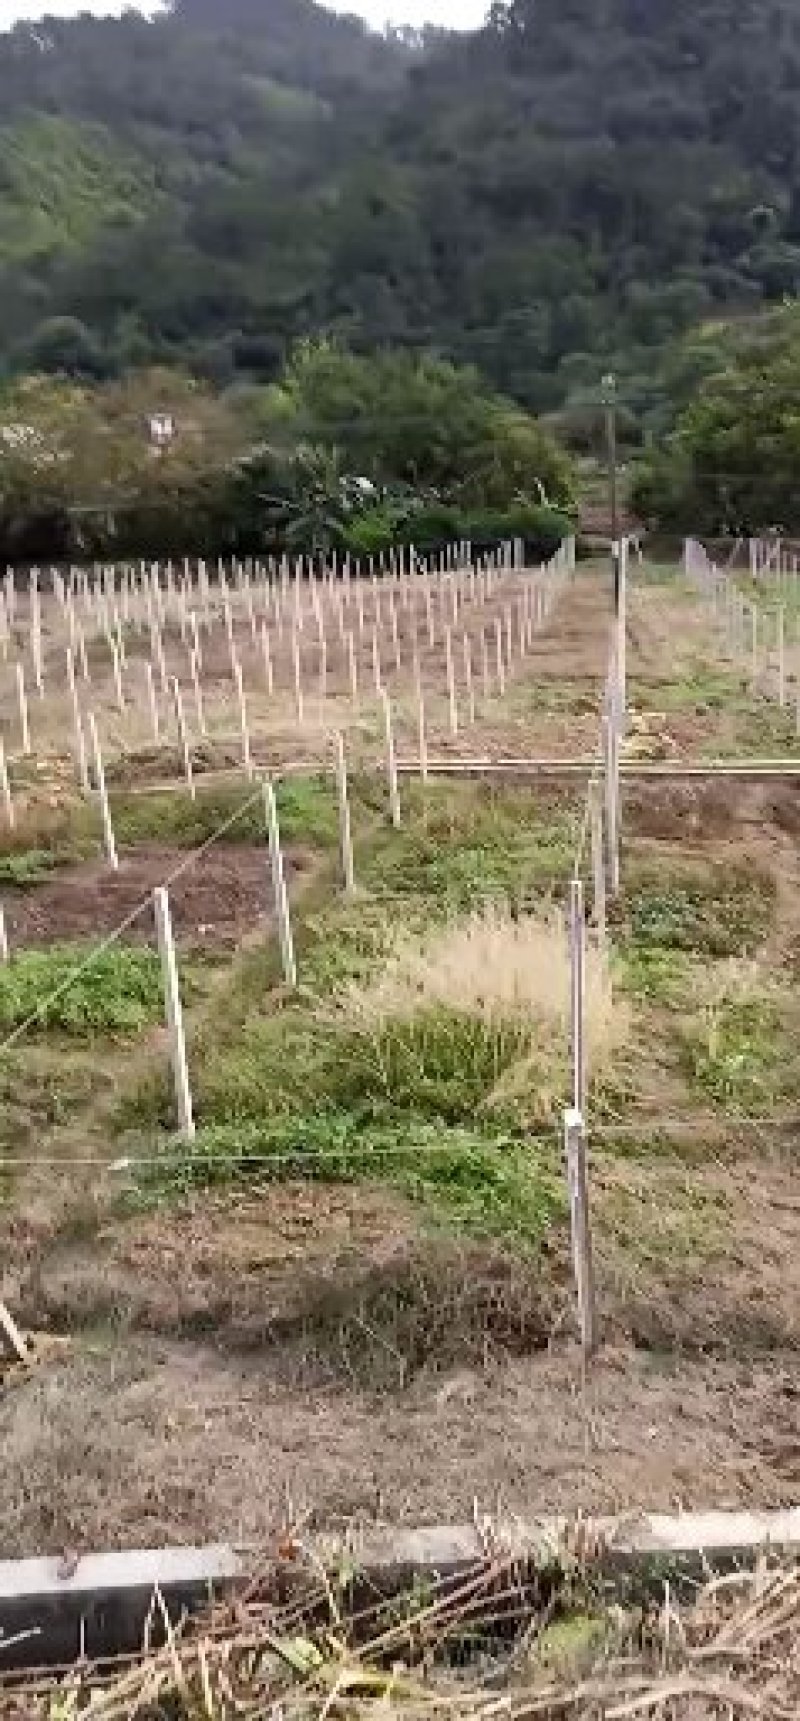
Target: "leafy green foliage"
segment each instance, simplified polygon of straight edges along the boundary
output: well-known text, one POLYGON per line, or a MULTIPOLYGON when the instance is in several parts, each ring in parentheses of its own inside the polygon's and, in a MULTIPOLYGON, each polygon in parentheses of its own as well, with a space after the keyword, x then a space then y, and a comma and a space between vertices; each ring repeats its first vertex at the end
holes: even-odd
POLYGON ((0 969, 0 1032, 8 1033, 31 1019, 31 1032, 54 1031, 79 1038, 134 1035, 163 1016, 163 988, 159 958, 155 951, 117 945, 97 954, 87 965, 88 951, 84 946, 66 946, 24 951, 0 969))
POLYGON ((751 954, 765 937, 771 923, 774 906, 774 885, 771 880, 744 869, 731 868, 722 873, 682 872, 666 882, 642 880, 629 896, 625 912, 626 933, 634 946, 645 946, 651 950, 695 952, 720 957, 751 954))
POLYGON ((525 1249, 539 1249, 549 1226, 564 1218, 565 1200, 555 1144, 551 1149, 469 1129, 448 1129, 412 1117, 392 1122, 365 1124, 348 1113, 332 1110, 270 1120, 201 1129, 190 1153, 177 1142, 139 1176, 144 1195, 247 1181, 302 1177, 330 1182, 377 1181, 400 1189, 471 1234, 509 1238, 525 1249))
POLYGON ((684 1063, 693 1081, 717 1105, 764 1113, 782 1092, 790 1063, 784 1030, 785 1015, 776 1000, 765 997, 727 997, 703 1010, 683 1031, 682 1040, 684 1063))
POLYGON ((42 112, 28 114, 0 128, 0 258, 6 263, 33 261, 40 262, 49 252, 88 246, 104 225, 123 226, 142 219, 158 202, 155 171, 146 158, 130 153, 109 128, 42 112))
MULTIPOLYGON (((182 792, 114 797, 114 823, 118 841, 126 847, 154 840, 193 850, 206 842, 229 820, 224 840, 231 843, 264 843, 266 852, 266 828, 263 796, 252 789, 204 787, 200 778, 195 800, 182 792)), ((305 843, 326 849, 336 844, 338 829, 335 793, 332 779, 309 776, 278 783, 276 794, 282 838, 286 844, 305 843)))
MULTIPOLYGON (((516 0, 493 7, 486 30, 464 40, 385 39, 309 0, 272 0, 268 10, 244 0, 183 0, 150 23, 131 12, 118 20, 48 20, 45 51, 37 31, 24 25, 0 40, 0 109, 8 128, 29 127, 23 188, 31 218, 0 284, 4 360, 24 365, 54 317, 67 317, 91 332, 97 360, 111 373, 157 360, 178 361, 221 383, 271 381, 297 338, 332 331, 360 351, 394 345, 430 349, 474 365, 536 412, 567 405, 570 420, 596 436, 598 377, 609 367, 624 370, 636 414, 653 410, 657 355, 683 330, 795 293, 800 275, 799 134, 795 88, 800 72, 800 20, 792 0, 680 0, 668 6, 608 0, 599 27, 594 0, 516 0), (65 149, 64 181, 50 192, 53 146, 37 127, 104 128, 114 137, 105 177, 76 168, 74 143, 65 149), (144 219, 118 221, 121 184, 134 158, 150 204, 144 219), (32 233, 49 252, 46 272, 25 251, 32 233)), ((667 385, 679 391, 704 371, 703 352, 676 358, 667 385)))
POLYGON ((42 882, 47 878, 56 865, 56 858, 50 850, 29 849, 0 856, 0 883, 19 887, 31 885, 42 882))
POLYGON ((773 315, 731 354, 684 409, 670 438, 641 464, 634 486, 634 503, 643 515, 662 525, 707 533, 731 532, 752 534, 777 526, 795 531, 800 523, 796 478, 800 447, 800 416, 796 407, 800 382, 800 315, 794 306, 773 315))

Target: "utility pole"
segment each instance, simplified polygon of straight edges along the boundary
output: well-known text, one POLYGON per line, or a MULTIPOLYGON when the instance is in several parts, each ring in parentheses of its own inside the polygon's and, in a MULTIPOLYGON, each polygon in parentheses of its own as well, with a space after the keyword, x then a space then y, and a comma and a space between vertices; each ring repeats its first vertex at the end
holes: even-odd
POLYGON ((617 382, 614 373, 608 373, 602 379, 602 397, 605 413, 606 451, 607 458, 611 528, 615 615, 619 615, 620 594, 619 537, 617 463, 617 382))

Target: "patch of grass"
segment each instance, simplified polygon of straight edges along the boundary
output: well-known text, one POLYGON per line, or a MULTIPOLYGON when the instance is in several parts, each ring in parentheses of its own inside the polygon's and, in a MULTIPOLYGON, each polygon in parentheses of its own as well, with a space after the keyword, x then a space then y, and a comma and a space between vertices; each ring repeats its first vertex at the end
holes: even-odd
POLYGON ((671 1010, 683 1009, 692 974, 691 960, 682 951, 639 942, 635 942, 623 947, 616 965, 617 975, 626 993, 636 1000, 661 1005, 671 1010))
POLYGON ((767 1112, 786 1091, 786 1074, 791 1065, 786 1038, 784 1015, 777 999, 755 996, 725 997, 705 1006, 681 1029, 680 1038, 684 1067, 693 1084, 717 1106, 741 1110, 767 1112))
POLYGON ((0 855, 0 884, 21 888, 44 882, 50 875, 56 866, 56 856, 49 850, 27 849, 15 853, 0 855))
MULTIPOLYGON (((267 843, 263 799, 255 786, 249 784, 204 788, 200 778, 195 801, 185 792, 114 795, 112 807, 117 842, 126 848, 149 842, 161 842, 187 848, 200 847, 241 808, 240 814, 225 833, 224 840, 233 843, 267 843)), ((287 844, 306 844, 328 849, 339 840, 335 793, 332 780, 321 777, 296 778, 278 785, 276 791, 282 839, 287 844)))
POLYGON ((693 1269, 724 1252, 727 1242, 728 1199, 720 1190, 710 1188, 678 1161, 664 1161, 661 1148, 657 1153, 641 1154, 637 1164, 634 1156, 612 1165, 604 1151, 598 1155, 599 1187, 594 1203, 599 1238, 604 1249, 610 1246, 618 1262, 623 1262, 626 1275, 632 1269, 646 1270, 683 1269, 689 1261, 693 1269))
POLYGON ((567 1206, 557 1142, 546 1145, 466 1128, 447 1128, 416 1117, 381 1122, 360 1119, 345 1111, 314 1112, 201 1130, 189 1151, 183 1143, 171 1142, 156 1162, 139 1174, 139 1192, 145 1199, 215 1186, 301 1177, 322 1182, 379 1182, 409 1196, 468 1235, 510 1239, 527 1252, 538 1252, 551 1226, 562 1222, 567 1206))
POLYGON ((624 941, 649 949, 692 952, 720 958, 752 954, 767 935, 773 918, 775 891, 773 880, 748 868, 734 866, 696 871, 687 870, 670 878, 643 875, 628 893, 624 908, 624 941))
POLYGON ((567 880, 573 863, 575 840, 574 820, 565 811, 556 811, 543 820, 542 811, 522 792, 519 805, 484 794, 483 804, 471 797, 453 811, 453 804, 429 808, 424 819, 409 821, 400 832, 383 832, 362 865, 361 883, 377 896, 426 898, 435 914, 437 903, 466 910, 492 900, 505 900, 524 907, 541 898, 543 891, 567 880))
POLYGON ((160 961, 156 951, 116 945, 96 955, 93 961, 72 979, 87 957, 86 946, 66 946, 24 951, 0 969, 0 1032, 9 1033, 32 1017, 30 1032, 54 1031, 83 1039, 97 1035, 128 1037, 157 1021, 163 1016, 163 990, 160 961))

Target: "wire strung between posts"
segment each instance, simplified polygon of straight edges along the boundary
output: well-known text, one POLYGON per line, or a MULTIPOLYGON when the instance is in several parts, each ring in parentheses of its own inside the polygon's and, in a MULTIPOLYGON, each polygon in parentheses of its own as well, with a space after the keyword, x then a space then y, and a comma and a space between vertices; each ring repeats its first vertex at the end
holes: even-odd
MULTIPOLYGON (((94 1169, 108 1177, 151 1168, 179 1177, 189 1168, 223 1165, 232 1166, 307 1166, 313 1169, 320 1166, 337 1165, 342 1167, 343 1180, 350 1178, 347 1162, 349 1153, 356 1157, 360 1151, 371 1161, 409 1155, 412 1149, 408 1141, 379 1146, 365 1145, 362 1149, 357 1141, 338 1150, 287 1149, 277 1153, 263 1152, 251 1154, 246 1152, 226 1153, 222 1150, 212 1153, 200 1151, 176 1154, 173 1160, 169 1156, 169 1146, 158 1153, 133 1157, 123 1156, 118 1160, 107 1162, 87 1157, 1 1157, 1 1169, 69 1168, 94 1169)), ((457 1150, 457 1143, 441 1140, 430 1143, 412 1143, 414 1157, 451 1153, 457 1150)), ((555 1123, 547 1133, 525 1135, 525 1145, 557 1145, 560 1138, 555 1123)), ((507 1151, 507 1144, 497 1151, 507 1151)))
MULTIPOLYGON (((148 892, 116 928, 73 969, 0 1044, 0 1057, 11 1049, 40 1018, 43 1011, 59 1000, 122 936, 152 904, 152 893, 148 892)), ((221 837, 260 800, 263 792, 260 786, 245 802, 223 821, 199 848, 191 851, 184 860, 177 865, 162 883, 167 890, 187 871, 198 862, 221 837)))

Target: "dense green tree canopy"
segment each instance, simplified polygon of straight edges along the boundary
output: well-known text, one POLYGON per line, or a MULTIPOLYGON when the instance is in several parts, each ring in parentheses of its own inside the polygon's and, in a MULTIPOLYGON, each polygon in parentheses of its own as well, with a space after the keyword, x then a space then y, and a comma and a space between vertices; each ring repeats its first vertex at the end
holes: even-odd
POLYGON ((52 556, 72 551, 133 553, 263 549, 277 540, 311 548, 350 543, 367 553, 384 548, 396 535, 419 536, 420 516, 426 514, 422 536, 436 541, 475 533, 489 538, 528 534, 557 542, 566 525, 554 512, 572 502, 571 472, 552 440, 516 404, 487 389, 474 371, 406 352, 359 356, 328 342, 302 343, 276 384, 219 393, 172 369, 149 369, 101 384, 44 375, 17 379, 0 391, 0 558, 52 556), (169 419, 173 434, 163 448, 153 443, 152 419, 169 419))
POLYGON ((754 533, 775 527, 796 531, 800 529, 800 309, 790 308, 752 326, 719 337, 714 349, 720 362, 680 415, 673 433, 641 465, 634 487, 634 503, 642 514, 656 524, 685 531, 754 533))
POLYGON ((657 354, 691 325, 795 294, 800 276, 800 10, 798 0, 521 0, 496 6, 487 29, 465 38, 385 39, 309 0, 176 0, 161 18, 47 20, 0 36, 0 362, 12 370, 68 366, 77 375, 115 375, 133 365, 167 362, 202 373, 218 385, 244 377, 273 379, 296 340, 326 332, 363 351, 398 343, 476 365, 502 390, 538 412, 587 400, 604 368, 620 370, 635 408, 649 413, 657 354))

